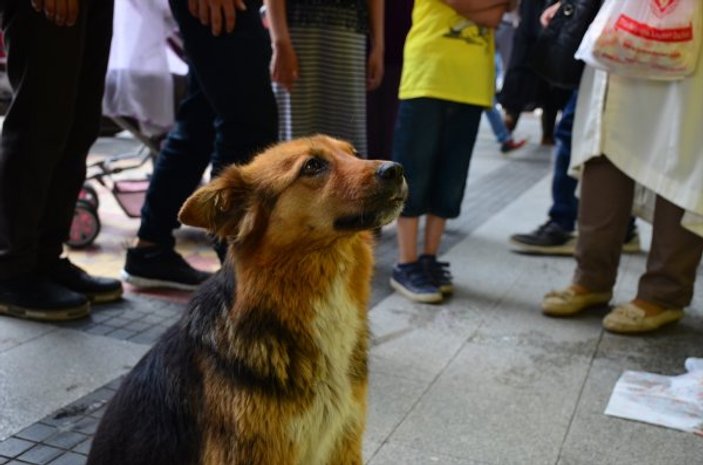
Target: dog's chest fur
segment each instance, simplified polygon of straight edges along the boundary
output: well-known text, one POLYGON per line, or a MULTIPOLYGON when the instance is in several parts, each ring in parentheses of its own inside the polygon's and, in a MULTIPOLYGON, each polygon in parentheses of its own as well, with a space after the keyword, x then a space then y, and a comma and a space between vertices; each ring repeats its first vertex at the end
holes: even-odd
POLYGON ((350 372, 353 352, 358 344, 359 330, 363 322, 361 313, 340 278, 332 284, 330 291, 325 298, 315 302, 316 314, 312 327, 312 334, 320 354, 319 367, 320 373, 314 390, 315 394, 309 406, 299 415, 292 418, 289 425, 289 432, 293 441, 299 445, 299 455, 297 463, 301 465, 321 465, 326 464, 332 449, 343 433, 345 426, 361 421, 358 405, 354 402, 350 372))

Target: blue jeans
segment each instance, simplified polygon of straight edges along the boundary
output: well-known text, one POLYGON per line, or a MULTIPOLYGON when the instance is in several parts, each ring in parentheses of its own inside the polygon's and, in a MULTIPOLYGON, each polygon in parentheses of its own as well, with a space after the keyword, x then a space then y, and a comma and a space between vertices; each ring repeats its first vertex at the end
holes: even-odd
POLYGON ((415 217, 429 213, 442 218, 455 218, 459 215, 464 193, 470 162, 483 108, 478 106, 453 102, 431 98, 417 98, 401 101, 398 113, 394 135, 392 158, 403 165, 409 188, 409 195, 402 215, 406 217, 415 217))
POLYGON ((578 92, 574 91, 563 110, 562 115, 555 132, 555 143, 552 185, 552 199, 553 203, 548 214, 550 219, 566 231, 574 231, 578 212, 578 201, 575 195, 577 180, 568 175, 568 169, 570 164, 573 123, 578 92))
POLYGON ((230 163, 246 163, 256 153, 277 140, 277 111, 271 85, 268 67, 271 54, 271 48, 267 33, 262 26, 258 11, 261 2, 247 1, 247 11, 238 11, 235 32, 216 37, 188 12, 188 0, 171 0, 171 8, 180 28, 190 66, 188 93, 179 106, 174 127, 169 134, 158 157, 142 211, 141 225, 138 234, 139 238, 171 248, 175 243, 171 231, 178 227, 177 214, 184 201, 198 186, 209 163, 213 165, 213 176, 230 163))
POLYGON ((498 109, 494 100, 493 106, 485 110, 485 114, 489 122, 493 132, 496 137, 497 141, 502 144, 508 141, 511 137, 510 132, 505 125, 502 114, 498 109))

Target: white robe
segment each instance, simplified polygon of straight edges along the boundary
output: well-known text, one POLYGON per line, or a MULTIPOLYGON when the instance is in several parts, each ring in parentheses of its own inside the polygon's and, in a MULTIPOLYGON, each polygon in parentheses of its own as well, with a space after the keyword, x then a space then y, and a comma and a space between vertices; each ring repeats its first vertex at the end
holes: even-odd
MULTIPOLYGON (((681 225, 703 237, 703 57, 700 56, 696 72, 686 79, 669 82, 626 78, 587 67, 582 78, 574 123, 571 163, 571 173, 577 175, 581 165, 591 158, 604 154, 621 170, 650 192, 660 195, 686 211, 681 225)), ((645 213, 652 208, 640 208, 639 213, 645 213)), ((646 196, 639 192, 640 205, 646 196)))
POLYGON ((185 74, 188 66, 169 49, 166 39, 176 30, 176 25, 171 15, 167 0, 116 0, 113 25, 114 29, 106 79, 106 86, 103 101, 103 114, 107 116, 130 116, 140 122, 142 131, 148 135, 159 134, 167 130, 173 124, 174 116, 173 74, 185 74))

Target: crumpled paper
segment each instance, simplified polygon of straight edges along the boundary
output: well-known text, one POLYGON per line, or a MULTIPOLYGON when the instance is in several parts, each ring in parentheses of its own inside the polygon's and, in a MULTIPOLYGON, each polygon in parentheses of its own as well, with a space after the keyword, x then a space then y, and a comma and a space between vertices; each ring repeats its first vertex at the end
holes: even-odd
POLYGON ((677 376, 667 376, 644 372, 625 371, 616 384, 605 412, 606 415, 639 421, 693 433, 703 437, 703 358, 689 358, 684 362, 687 373, 677 376))

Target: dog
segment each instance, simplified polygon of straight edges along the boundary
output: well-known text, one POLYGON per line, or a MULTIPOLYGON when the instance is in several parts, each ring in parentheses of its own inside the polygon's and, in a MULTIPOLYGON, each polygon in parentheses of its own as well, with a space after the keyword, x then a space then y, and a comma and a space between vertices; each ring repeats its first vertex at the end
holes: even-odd
POLYGON ((319 135, 272 146, 243 166, 231 166, 185 201, 178 217, 183 224, 204 228, 228 242, 227 256, 221 270, 197 290, 179 322, 172 326, 126 377, 105 410, 89 454, 87 465, 361 465, 368 379, 367 362, 369 339, 367 312, 373 263, 371 230, 393 221, 402 209, 408 191, 400 164, 361 159, 349 143, 319 135))

